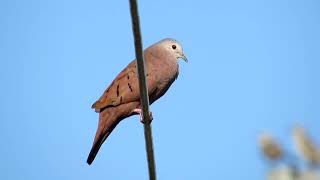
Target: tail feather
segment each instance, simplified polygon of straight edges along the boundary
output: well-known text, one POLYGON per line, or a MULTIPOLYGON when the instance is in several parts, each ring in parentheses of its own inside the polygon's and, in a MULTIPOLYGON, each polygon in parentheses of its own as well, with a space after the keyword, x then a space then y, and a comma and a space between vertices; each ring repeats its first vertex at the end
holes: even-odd
POLYGON ((117 126, 120 121, 114 116, 114 114, 109 111, 105 110, 99 114, 99 123, 97 131, 95 137, 94 142, 87 159, 87 163, 90 165, 94 160, 100 148, 103 143, 108 137, 116 126, 117 126))
POLYGON ((140 103, 140 101, 137 101, 129 103, 120 105, 121 106, 114 107, 110 107, 103 109, 102 108, 99 114, 99 122, 95 137, 94 142, 86 162, 90 165, 94 160, 100 148, 103 143, 108 137, 112 132, 114 128, 118 125, 120 121, 129 116, 133 115, 132 111, 133 109, 138 107, 140 103))
POLYGON ((101 146, 106 139, 109 135, 112 132, 107 132, 109 133, 105 134, 105 136, 100 136, 99 138, 92 147, 87 159, 87 163, 90 165, 91 165, 95 158, 101 146))

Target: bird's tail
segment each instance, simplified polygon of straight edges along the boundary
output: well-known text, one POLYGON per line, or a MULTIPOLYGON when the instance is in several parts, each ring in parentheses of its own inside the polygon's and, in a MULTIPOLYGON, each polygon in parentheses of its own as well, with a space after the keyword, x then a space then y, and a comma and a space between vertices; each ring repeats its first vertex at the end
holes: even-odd
POLYGON ((103 143, 111 133, 113 130, 118 124, 120 122, 112 111, 110 111, 107 109, 103 110, 105 111, 100 112, 99 117, 99 123, 98 127, 93 144, 91 150, 87 159, 87 163, 90 165, 94 160, 100 148, 103 143))

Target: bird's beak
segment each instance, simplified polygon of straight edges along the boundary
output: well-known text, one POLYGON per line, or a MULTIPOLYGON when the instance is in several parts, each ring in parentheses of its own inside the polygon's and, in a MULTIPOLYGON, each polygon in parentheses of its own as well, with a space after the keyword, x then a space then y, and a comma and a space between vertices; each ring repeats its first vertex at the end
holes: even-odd
POLYGON ((186 62, 188 62, 188 60, 186 56, 182 53, 181 57, 179 58, 181 58, 186 62))

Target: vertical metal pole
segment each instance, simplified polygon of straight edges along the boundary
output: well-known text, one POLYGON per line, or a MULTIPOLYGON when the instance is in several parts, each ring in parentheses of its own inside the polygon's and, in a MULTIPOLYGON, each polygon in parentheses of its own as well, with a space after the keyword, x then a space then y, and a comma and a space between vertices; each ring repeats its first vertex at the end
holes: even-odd
POLYGON ((145 66, 143 54, 142 40, 141 36, 138 9, 136 0, 129 0, 130 2, 130 9, 132 21, 133 34, 134 36, 135 51, 137 62, 137 68, 139 75, 140 98, 141 99, 143 115, 144 125, 144 131, 146 146, 147 158, 148 162, 149 178, 151 180, 156 180, 156 169, 154 156, 153 145, 151 123, 149 107, 149 99, 147 86, 146 79, 145 66))

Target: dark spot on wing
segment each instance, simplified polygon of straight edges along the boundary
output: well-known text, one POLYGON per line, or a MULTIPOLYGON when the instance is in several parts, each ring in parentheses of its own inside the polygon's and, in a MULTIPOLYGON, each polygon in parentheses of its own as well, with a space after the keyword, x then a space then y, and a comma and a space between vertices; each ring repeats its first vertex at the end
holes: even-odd
POLYGON ((133 92, 133 90, 129 82, 128 85, 128 86, 131 92, 133 92))
POLYGON ((118 98, 119 94, 119 83, 117 86, 117 92, 116 90, 117 96, 118 98))
POLYGON ((129 81, 130 77, 129 74, 127 74, 127 78, 129 81))

